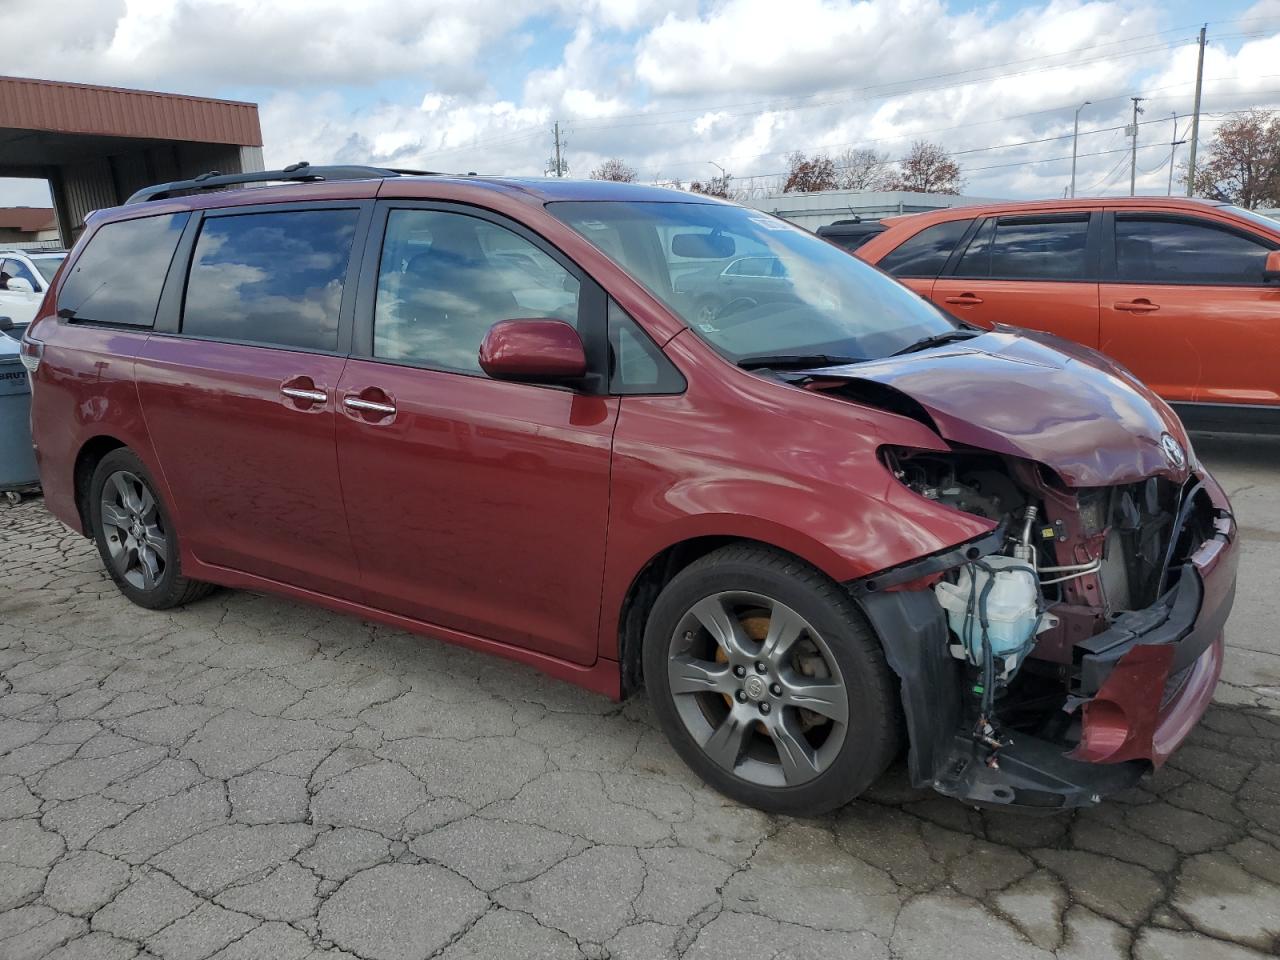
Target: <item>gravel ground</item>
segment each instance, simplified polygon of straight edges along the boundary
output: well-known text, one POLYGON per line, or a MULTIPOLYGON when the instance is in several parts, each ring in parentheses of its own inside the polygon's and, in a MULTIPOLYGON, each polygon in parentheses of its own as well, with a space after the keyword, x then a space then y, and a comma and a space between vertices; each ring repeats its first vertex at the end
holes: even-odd
POLYGON ((186 609, 154 614, 129 605, 104 577, 92 546, 51 520, 38 500, 0 511, 0 958, 119 958, 503 958, 936 958, 1241 959, 1274 955, 1280 943, 1280 609, 1280 441, 1201 439, 1196 444, 1234 499, 1246 542, 1224 682, 1202 726, 1152 781, 1093 810, 1045 819, 981 812, 907 786, 899 763, 866 798, 818 821, 773 817, 730 803, 699 784, 665 744, 642 697, 620 706, 508 663, 273 598, 225 590, 186 609))

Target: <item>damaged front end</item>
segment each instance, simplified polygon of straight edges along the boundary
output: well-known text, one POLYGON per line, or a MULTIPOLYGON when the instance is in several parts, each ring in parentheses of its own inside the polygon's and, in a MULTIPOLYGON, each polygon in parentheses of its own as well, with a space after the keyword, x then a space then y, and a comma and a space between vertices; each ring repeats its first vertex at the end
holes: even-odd
POLYGON ((885 447, 884 464, 899 483, 930 502, 989 519, 993 532, 979 539, 848 584, 883 641, 889 663, 899 677, 911 744, 909 763, 912 782, 976 804, 1050 810, 1091 804, 1129 786, 1168 757, 1206 710, 1221 668, 1224 624, 1232 604, 1235 582, 1234 524, 1225 496, 1214 480, 1188 461, 1179 443, 1170 457, 1178 469, 1132 481, 1099 486, 1068 485, 1054 469, 1035 460, 953 444, 948 453, 885 447))

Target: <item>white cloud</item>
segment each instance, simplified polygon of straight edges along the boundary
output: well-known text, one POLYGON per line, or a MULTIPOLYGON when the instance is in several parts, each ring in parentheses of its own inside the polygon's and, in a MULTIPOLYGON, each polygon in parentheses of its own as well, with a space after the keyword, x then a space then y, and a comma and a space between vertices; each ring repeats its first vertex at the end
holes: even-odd
POLYGON ((60 72, 56 78, 192 91, 218 85, 296 87, 317 83, 363 87, 394 77, 428 77, 437 89, 474 89, 483 83, 480 55, 525 19, 555 8, 554 0, 525 0, 516 19, 509 3, 498 0, 365 0, 359 4, 344 0, 144 0, 105 2, 100 0, 16 0, 38 16, 6 15, 6 73, 47 77, 54 68, 60 72))

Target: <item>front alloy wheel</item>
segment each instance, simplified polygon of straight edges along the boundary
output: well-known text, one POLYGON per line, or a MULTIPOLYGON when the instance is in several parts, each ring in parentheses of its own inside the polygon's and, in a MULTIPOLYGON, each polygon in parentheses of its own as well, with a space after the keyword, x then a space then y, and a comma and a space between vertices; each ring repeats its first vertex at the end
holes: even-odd
POLYGON ((757 544, 738 544, 715 550, 681 570, 661 591, 646 622, 643 656, 645 681, 660 725, 677 752, 706 782, 732 798, 769 811, 803 815, 818 815, 850 801, 874 781, 897 752, 901 714, 896 689, 877 637, 846 591, 819 571, 792 556, 757 544))
POLYGON ((751 783, 766 787, 797 786, 813 779, 828 768, 844 744, 848 728, 848 695, 836 659, 820 633, 794 610, 779 601, 760 594, 740 591, 715 594, 695 603, 680 621, 669 645, 668 676, 673 702, 686 730, 709 758, 723 769, 751 783))

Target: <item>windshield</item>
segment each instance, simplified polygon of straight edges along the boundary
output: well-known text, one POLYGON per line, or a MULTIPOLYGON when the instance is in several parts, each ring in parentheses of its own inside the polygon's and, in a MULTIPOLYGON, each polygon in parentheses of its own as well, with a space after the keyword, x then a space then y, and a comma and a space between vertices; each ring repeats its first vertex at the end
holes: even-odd
POLYGON ((816 236, 759 211, 731 205, 671 202, 580 201, 548 203, 548 210, 595 245, 639 281, 716 350, 735 362, 762 356, 826 355, 833 358, 870 359, 887 356, 923 337, 956 330, 956 323, 909 289, 816 236))
POLYGON ((62 262, 66 254, 54 256, 47 256, 31 257, 32 261, 46 282, 50 282, 53 278, 62 262))

